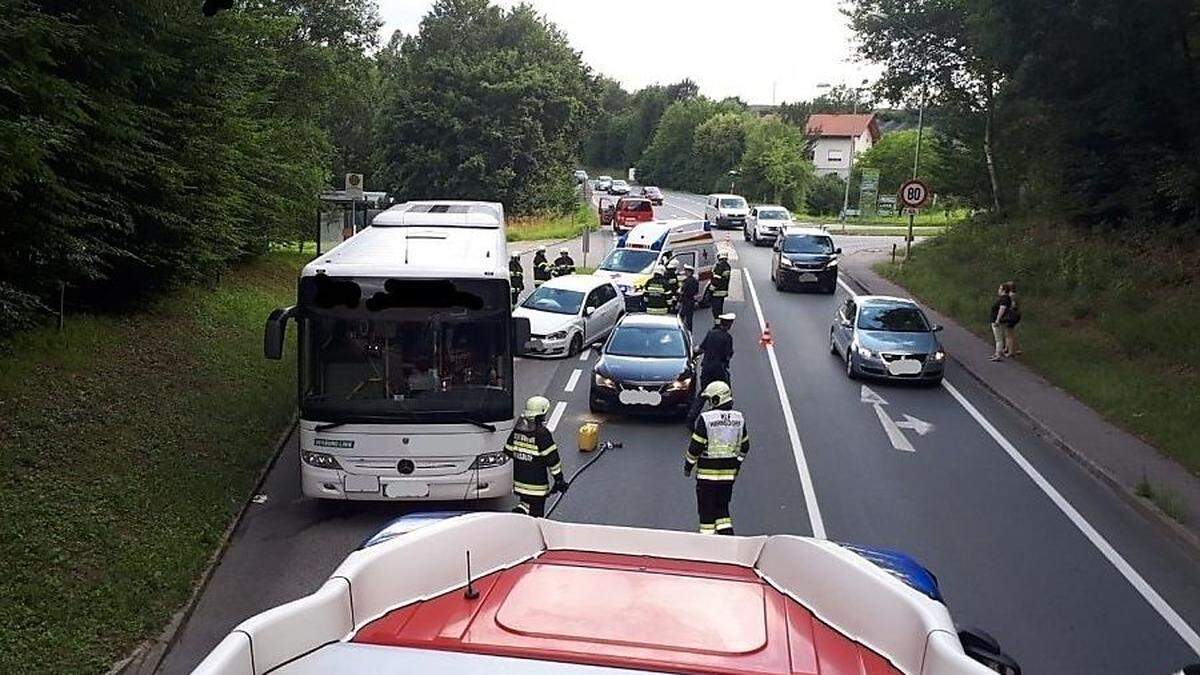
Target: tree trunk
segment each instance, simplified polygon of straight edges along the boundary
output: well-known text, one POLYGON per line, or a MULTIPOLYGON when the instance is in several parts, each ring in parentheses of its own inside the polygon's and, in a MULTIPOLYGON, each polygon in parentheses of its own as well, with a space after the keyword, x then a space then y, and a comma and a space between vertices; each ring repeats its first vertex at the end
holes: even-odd
POLYGON ((994 210, 997 216, 1002 216, 1002 209, 1000 199, 1000 194, 995 165, 993 149, 994 140, 993 135, 993 124, 994 94, 993 81, 989 78, 987 84, 984 139, 984 150, 993 201, 994 210))

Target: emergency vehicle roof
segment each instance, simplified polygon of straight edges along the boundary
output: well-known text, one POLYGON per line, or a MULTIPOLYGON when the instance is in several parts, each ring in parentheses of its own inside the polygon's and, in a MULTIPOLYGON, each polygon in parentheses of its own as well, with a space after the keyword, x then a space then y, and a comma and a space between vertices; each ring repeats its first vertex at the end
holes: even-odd
POLYGON ((642 249, 661 250, 668 242, 672 248, 692 243, 714 242, 710 224, 702 220, 671 219, 649 221, 637 225, 621 239, 624 247, 642 249))
POLYGON ((718 537, 679 532, 563 523, 513 514, 476 513, 379 538, 349 556, 317 592, 244 621, 193 671, 197 675, 413 672, 430 673, 520 672, 533 674, 635 672, 732 673, 802 673, 807 675, 980 674, 991 672, 962 653, 951 617, 936 595, 888 557, 824 541, 791 536, 718 537), (469 551, 475 596, 465 593, 469 551))
POLYGON ((397 205, 376 216, 371 225, 311 262, 304 268, 303 276, 322 274, 344 277, 450 278, 491 278, 508 279, 507 248, 502 206, 496 203, 448 201, 407 202, 397 205))

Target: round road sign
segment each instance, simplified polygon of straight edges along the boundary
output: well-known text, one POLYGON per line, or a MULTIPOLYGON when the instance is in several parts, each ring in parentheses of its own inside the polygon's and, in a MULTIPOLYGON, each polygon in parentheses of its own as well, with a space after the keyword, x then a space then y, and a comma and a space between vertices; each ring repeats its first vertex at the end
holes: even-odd
POLYGON ((922 181, 915 178, 904 183, 900 188, 899 195, 899 199, 902 205, 909 208, 921 208, 929 201, 930 195, 930 188, 922 181))

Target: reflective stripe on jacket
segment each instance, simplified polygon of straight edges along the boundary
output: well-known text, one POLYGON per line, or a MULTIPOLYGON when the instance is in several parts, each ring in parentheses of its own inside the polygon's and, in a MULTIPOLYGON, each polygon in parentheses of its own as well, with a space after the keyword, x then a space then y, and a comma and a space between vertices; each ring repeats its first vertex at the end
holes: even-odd
POLYGON ((696 465, 696 480, 734 481, 749 450, 749 440, 744 417, 738 410, 714 409, 701 414, 695 424, 690 444, 685 454, 685 461, 689 466, 696 465))
POLYGON ((511 434, 503 450, 514 460, 513 477, 514 493, 534 496, 544 496, 549 494, 551 483, 547 472, 557 478, 562 477, 562 466, 559 454, 551 432, 542 425, 534 429, 515 429, 511 434))

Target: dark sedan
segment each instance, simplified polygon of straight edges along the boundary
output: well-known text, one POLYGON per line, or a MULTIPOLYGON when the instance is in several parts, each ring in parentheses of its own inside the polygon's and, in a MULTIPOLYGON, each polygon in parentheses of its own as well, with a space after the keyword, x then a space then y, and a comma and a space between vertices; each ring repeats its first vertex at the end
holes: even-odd
POLYGON ((675 316, 656 316, 632 313, 621 320, 601 349, 601 356, 594 368, 589 399, 591 412, 617 411, 663 413, 682 417, 687 414, 695 395, 696 381, 693 367, 691 337, 675 316))
POLYGON ((835 292, 838 278, 838 263, 841 249, 835 247, 830 236, 821 230, 813 228, 788 228, 775 240, 771 277, 777 290, 783 290, 800 286, 813 286, 822 293, 831 294, 835 292))

